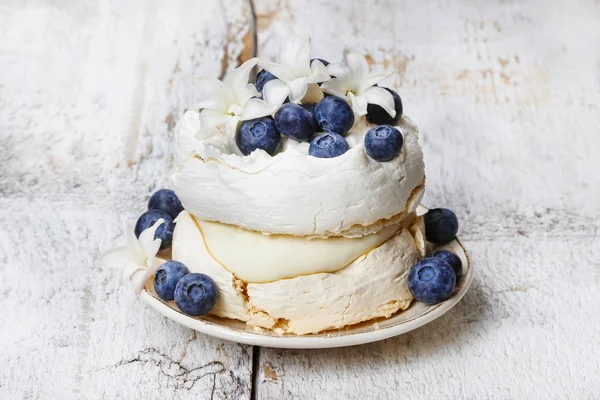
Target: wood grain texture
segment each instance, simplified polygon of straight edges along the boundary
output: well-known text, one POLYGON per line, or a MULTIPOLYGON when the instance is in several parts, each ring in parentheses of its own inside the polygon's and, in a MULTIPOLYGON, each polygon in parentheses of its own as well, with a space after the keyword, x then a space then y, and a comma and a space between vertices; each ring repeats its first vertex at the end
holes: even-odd
POLYGON ((386 83, 399 90, 406 112, 419 123, 426 164, 427 188, 424 205, 454 208, 462 222, 460 234, 472 257, 476 275, 473 286, 461 304, 439 320, 412 333, 379 343, 345 349, 306 351, 262 349, 257 380, 258 398, 371 398, 596 398, 600 385, 597 381, 600 325, 594 316, 600 303, 597 288, 600 281, 599 240, 600 224, 600 163, 595 153, 600 147, 599 113, 600 83, 600 3, 592 1, 557 2, 465 1, 426 0, 421 2, 321 0, 272 0, 256 2, 259 57, 275 57, 282 38, 290 34, 313 37, 313 56, 337 61, 345 44, 367 52, 373 68, 394 70, 395 76, 386 83))
POLYGON ((0 4, 0 249, 0 302, 4 311, 0 315, 0 399, 93 399, 250 398, 251 387, 252 348, 205 337, 169 321, 140 303, 118 281, 118 272, 100 267, 96 261, 102 252, 124 242, 123 229, 143 210, 149 194, 166 183, 170 162, 168 157, 172 127, 186 108, 193 107, 202 94, 196 86, 199 76, 219 76, 253 52, 251 10, 247 1, 145 1, 88 0, 84 1, 11 1, 0 4))
MULTIPOLYGON (((399 89, 407 112, 420 124, 428 178, 425 204, 453 208, 462 220, 461 237, 470 251, 477 277, 462 303, 443 318, 412 333, 379 343, 346 349, 306 351, 260 349, 255 392, 258 399, 303 398, 597 398, 600 355, 597 288, 600 283, 600 166, 595 153, 600 146, 598 123, 600 96, 600 4, 596 1, 461 1, 255 0, 260 56, 273 57, 285 35, 312 35, 314 56, 338 60, 345 43, 368 53, 373 67, 397 72, 388 84, 399 89)), ((170 164, 169 146, 173 124, 203 95, 196 86, 199 76, 219 76, 253 54, 252 13, 248 1, 68 0, 0 2, 0 305, 0 399, 250 398, 252 389, 252 348, 208 338, 170 322, 139 302, 115 280, 115 272, 97 266, 99 253, 123 242, 122 231, 142 210, 149 194, 166 183, 170 164)))

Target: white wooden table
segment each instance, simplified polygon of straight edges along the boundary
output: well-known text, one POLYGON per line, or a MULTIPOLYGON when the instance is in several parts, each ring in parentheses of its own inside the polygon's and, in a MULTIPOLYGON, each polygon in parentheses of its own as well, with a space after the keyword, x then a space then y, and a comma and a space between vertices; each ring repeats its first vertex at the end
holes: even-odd
POLYGON ((3 0, 0 5, 0 399, 143 399, 200 398, 258 399, 539 398, 596 399, 600 390, 600 161, 600 3, 596 1, 466 1, 317 0, 225 1, 3 0), (175 324, 149 309, 118 284, 117 272, 97 266, 100 252, 123 242, 123 229, 142 212, 149 194, 167 183, 172 128, 179 117, 203 95, 196 86, 200 76, 219 76, 253 54, 256 31, 258 56, 273 57, 284 34, 312 35, 314 56, 339 60, 344 43, 368 52, 375 67, 391 68, 398 74, 390 84, 398 88, 408 113, 420 124, 427 167, 426 205, 454 208, 462 222, 461 237, 471 254, 477 277, 464 301, 441 319, 410 334, 366 346, 332 350, 291 351, 249 347, 212 339, 175 324))

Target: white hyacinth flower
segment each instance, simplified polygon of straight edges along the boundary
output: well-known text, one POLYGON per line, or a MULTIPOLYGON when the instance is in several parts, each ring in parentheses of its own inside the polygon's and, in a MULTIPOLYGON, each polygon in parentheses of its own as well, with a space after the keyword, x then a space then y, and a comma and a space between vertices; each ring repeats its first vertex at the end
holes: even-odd
POLYGON ((279 56, 279 63, 261 61, 260 66, 278 78, 266 83, 263 89, 264 98, 268 103, 281 105, 288 96, 291 103, 317 102, 323 97, 323 93, 317 84, 331 79, 324 64, 318 60, 311 61, 311 46, 310 39, 304 39, 293 37, 282 46, 279 56))
POLYGON ((258 58, 253 58, 228 73, 222 81, 215 78, 203 80, 203 84, 210 93, 207 99, 203 101, 198 105, 201 109, 200 118, 202 127, 207 130, 215 128, 220 130, 224 127, 226 133, 233 135, 239 122, 270 115, 276 111, 277 107, 258 98, 259 94, 253 84, 248 83, 250 71, 258 62, 258 58))
POLYGON ((346 98, 351 105, 355 113, 360 116, 367 114, 367 104, 375 104, 380 106, 394 118, 396 114, 393 96, 385 89, 374 85, 389 77, 392 73, 370 73, 367 59, 359 52, 349 48, 344 48, 343 63, 338 62, 329 64, 327 68, 330 75, 333 77, 331 81, 325 82, 320 87, 327 93, 341 97, 346 98))
POLYGON ((121 269, 121 283, 129 281, 132 283, 134 294, 139 294, 143 289, 147 280, 153 275, 158 267, 165 261, 156 257, 162 242, 160 239, 154 239, 155 233, 159 226, 164 223, 164 219, 160 219, 155 223, 141 233, 138 240, 135 235, 133 228, 131 226, 127 231, 127 242, 126 246, 120 247, 109 252, 102 257, 102 263, 107 266, 116 267, 121 269))

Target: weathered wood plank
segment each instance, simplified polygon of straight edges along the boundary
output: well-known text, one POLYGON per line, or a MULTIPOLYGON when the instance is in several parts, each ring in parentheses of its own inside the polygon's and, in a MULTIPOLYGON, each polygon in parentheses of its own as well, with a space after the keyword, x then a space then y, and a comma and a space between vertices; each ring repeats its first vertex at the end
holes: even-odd
POLYGON ((261 349, 258 398, 472 398, 593 397, 599 388, 594 377, 599 353, 588 344, 597 341, 598 323, 589 320, 599 302, 595 293, 599 278, 597 256, 600 209, 600 176, 595 149, 600 148, 597 119, 600 96, 600 57, 595 50, 600 46, 600 5, 590 0, 567 3, 455 1, 428 0, 416 3, 387 1, 302 1, 271 0, 258 2, 256 7, 260 57, 274 57, 283 37, 290 34, 312 36, 314 56, 337 61, 345 43, 368 53, 374 68, 395 70, 396 75, 388 84, 399 89, 407 113, 420 124, 428 178, 425 204, 453 208, 462 220, 461 235, 472 256, 477 276, 473 287, 461 305, 440 320, 407 335, 377 344, 347 349, 303 352, 261 349))
POLYGON ((465 243, 471 254, 477 273, 471 289, 461 304, 439 319, 413 332, 378 343, 341 349, 300 351, 261 348, 257 390, 260 398, 313 399, 338 398, 359 398, 382 399, 405 398, 594 398, 598 388, 596 373, 600 350, 595 344, 599 338, 597 324, 590 316, 595 314, 598 307, 597 285, 600 281, 599 269, 600 238, 500 238, 493 243, 486 240, 470 240, 465 243))
POLYGON ((125 288, 119 287, 117 271, 100 268, 96 262, 100 253, 122 242, 125 225, 143 210, 149 192, 166 183, 170 162, 168 155, 173 125, 186 108, 192 108, 201 95, 196 80, 205 75, 218 76, 252 52, 252 23, 249 3, 245 0, 229 2, 179 0, 175 2, 92 0, 50 2, 44 1, 3 3, 0 7, 0 196, 0 271, 0 300, 4 311, 0 317, 0 398, 249 398, 251 387, 252 348, 207 338, 167 320, 137 301, 125 288))

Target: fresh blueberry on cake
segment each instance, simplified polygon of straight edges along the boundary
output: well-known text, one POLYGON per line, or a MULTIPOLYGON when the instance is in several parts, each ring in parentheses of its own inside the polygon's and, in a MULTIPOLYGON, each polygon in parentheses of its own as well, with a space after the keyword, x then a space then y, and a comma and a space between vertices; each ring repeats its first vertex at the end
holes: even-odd
POLYGON ((272 80, 277 79, 278 78, 266 70, 262 70, 257 74, 256 79, 254 85, 259 92, 262 92, 264 85, 268 82, 272 80))
POLYGON ((317 132, 321 132, 322 131, 317 122, 315 114, 316 104, 317 103, 307 103, 301 105, 305 110, 311 113, 316 129, 317 132))
POLYGON ((340 156, 345 153, 350 148, 343 136, 333 132, 328 132, 315 138, 311 143, 309 149, 309 155, 319 158, 331 158, 340 156))
POLYGON ((280 135, 272 118, 268 117, 262 117, 242 122, 236 133, 235 138, 237 146, 244 155, 247 155, 258 149, 263 150, 273 156, 279 147, 281 139, 280 135))
POLYGON ((180 279, 184 276, 190 273, 189 269, 182 263, 174 260, 170 260, 160 266, 156 271, 154 275, 154 288, 158 296, 162 299, 168 301, 174 299, 175 288, 180 279))
POLYGON ((367 118, 371 123, 379 125, 396 125, 399 121, 402 115, 403 109, 402 102, 400 96, 394 91, 388 88, 382 88, 389 92, 392 95, 394 103, 395 116, 393 117, 383 108, 377 104, 367 104, 367 118))
POLYGON ((295 140, 305 142, 310 141, 316 130, 316 126, 314 116, 310 111, 299 105, 294 103, 286 103, 281 106, 274 116, 275 125, 280 134, 295 140))
POLYGON ((133 283, 137 294, 152 281, 160 299, 176 301, 168 304, 191 316, 209 315, 242 321, 250 327, 280 334, 302 335, 339 329, 367 321, 389 317, 408 308, 415 299, 432 305, 451 296, 461 269, 451 253, 438 252, 425 259, 435 243, 446 243, 454 238, 459 224, 449 210, 433 209, 423 217, 416 213, 424 193, 425 172, 417 125, 402 112, 402 104, 396 92, 378 85, 391 74, 372 70, 364 55, 347 47, 338 62, 311 58, 310 40, 293 38, 281 48, 278 61, 251 59, 229 72, 222 81, 206 78, 208 96, 198 105, 202 112, 186 111, 175 128, 173 143, 173 166, 170 182, 171 190, 157 191, 135 228, 135 235, 129 234, 124 276, 133 283), (162 253, 170 262, 157 258, 157 251, 170 245, 172 251, 162 253), (253 70, 261 69, 254 86, 248 83, 253 70))
POLYGON ((418 300, 427 304, 437 304, 449 298, 455 289, 456 277, 452 268, 444 259, 431 257, 425 258, 418 262, 410 271, 408 275, 408 286, 413 296, 418 300))
POLYGON ((160 250, 163 250, 169 247, 171 244, 173 236, 174 225, 173 220, 170 215, 163 211, 159 210, 149 210, 140 216, 135 225, 135 235, 139 238, 142 232, 148 229, 161 220, 162 220, 162 224, 157 229, 155 233, 155 238, 161 240, 160 250))
POLYGON ((364 144, 367 155, 376 160, 383 162, 389 161, 399 155, 403 144, 403 139, 402 135, 398 129, 389 125, 380 125, 369 130, 365 137, 364 144))
POLYGON ((345 99, 335 96, 330 96, 322 99, 316 106, 315 111, 315 115, 318 125, 323 131, 330 132, 334 132, 342 135, 346 135, 352 127, 355 121, 355 116, 351 107, 345 99))

